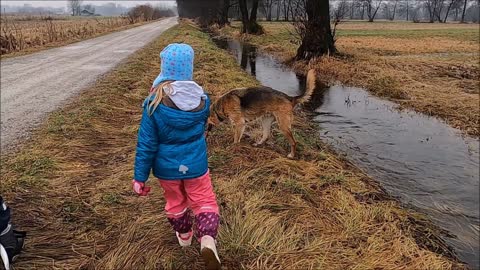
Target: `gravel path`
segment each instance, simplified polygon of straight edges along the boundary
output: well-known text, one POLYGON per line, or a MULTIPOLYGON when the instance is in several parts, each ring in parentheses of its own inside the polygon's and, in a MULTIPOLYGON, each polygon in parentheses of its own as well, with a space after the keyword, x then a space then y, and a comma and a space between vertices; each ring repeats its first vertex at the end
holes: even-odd
POLYGON ((35 53, 30 55, 6 59, 1 61, 1 82, 0 86, 1 106, 1 151, 9 150, 15 145, 28 137, 30 131, 44 120, 47 114, 62 106, 71 98, 93 83, 101 75, 109 71, 127 57, 157 37, 163 32, 177 23, 177 18, 170 18, 161 21, 91 39, 66 46, 35 53))

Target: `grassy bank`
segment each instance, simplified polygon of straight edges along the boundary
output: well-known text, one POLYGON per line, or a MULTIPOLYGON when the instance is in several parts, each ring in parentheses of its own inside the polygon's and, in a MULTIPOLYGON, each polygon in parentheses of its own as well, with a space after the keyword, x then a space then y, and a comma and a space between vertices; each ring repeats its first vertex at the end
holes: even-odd
MULTIPOLYGON (((181 24, 165 32, 162 36, 79 96, 75 102, 50 116, 47 122, 17 154, 2 158, 2 183, 0 192, 13 207, 15 224, 30 232, 25 252, 16 265, 16 269, 77 269, 202 269, 197 248, 180 249, 162 210, 164 203, 161 190, 153 179, 148 183, 154 188, 150 197, 138 198, 130 190, 137 129, 141 113, 140 105, 159 69, 158 52, 169 43, 177 41, 189 42, 196 50, 195 79, 215 97, 231 88, 258 84, 255 80, 242 71, 227 53, 216 48, 207 35, 190 25, 181 24)), ((286 140, 275 130, 272 142, 263 148, 254 148, 248 143, 232 146, 232 131, 224 125, 209 135, 209 156, 212 176, 222 215, 219 243, 219 249, 225 269, 447 269, 464 268, 447 256, 449 252, 437 238, 438 232, 425 224, 422 218, 401 208, 397 202, 391 200, 362 173, 333 154, 317 138, 300 114, 295 126, 300 160, 285 159, 287 149, 286 140)))
MULTIPOLYGON (((320 59, 312 63, 325 81, 331 82, 339 81, 345 84, 364 87, 379 96, 386 97, 398 103, 403 107, 410 108, 428 115, 440 117, 452 126, 460 129, 471 135, 478 136, 480 132, 479 127, 479 84, 478 79, 480 74, 479 57, 479 38, 478 25, 452 24, 421 24, 394 22, 379 22, 375 23, 359 22, 347 22, 339 26, 337 46, 341 56, 320 59)), ((300 62, 293 63, 289 60, 294 56, 299 44, 289 23, 263 23, 266 35, 246 37, 247 41, 257 45, 262 49, 273 53, 302 72, 307 64, 300 62)), ((230 27, 221 30, 223 34, 232 37, 238 37, 239 24, 235 23, 230 27)))

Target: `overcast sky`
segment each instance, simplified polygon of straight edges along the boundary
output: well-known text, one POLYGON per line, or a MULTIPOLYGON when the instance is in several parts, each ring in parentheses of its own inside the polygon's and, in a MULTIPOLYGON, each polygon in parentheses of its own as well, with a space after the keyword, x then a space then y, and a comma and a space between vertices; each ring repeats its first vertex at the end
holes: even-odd
MULTIPOLYGON (((66 7, 67 0, 45 1, 42 0, 30 1, 0 0, 0 5, 18 6, 22 6, 25 4, 30 4, 35 7, 66 7)), ((83 4, 95 4, 99 5, 107 3, 112 2, 118 3, 128 7, 134 6, 140 4, 149 3, 153 5, 159 3, 175 5, 175 1, 167 0, 153 0, 147 1, 139 0, 135 1, 127 0, 123 1, 115 0, 113 1, 83 1, 83 4)))

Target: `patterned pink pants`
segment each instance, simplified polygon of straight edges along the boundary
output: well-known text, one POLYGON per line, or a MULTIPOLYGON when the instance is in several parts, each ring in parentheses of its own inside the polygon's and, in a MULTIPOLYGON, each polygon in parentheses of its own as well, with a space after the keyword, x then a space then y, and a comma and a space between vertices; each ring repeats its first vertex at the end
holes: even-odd
POLYGON ((195 217, 195 235, 199 241, 203 236, 208 235, 216 239, 219 223, 219 211, 212 185, 209 171, 204 175, 197 178, 185 180, 159 180, 164 192, 164 196, 166 200, 166 204, 165 209, 167 217, 174 230, 180 233, 186 233, 192 230, 193 225, 192 212, 195 217))

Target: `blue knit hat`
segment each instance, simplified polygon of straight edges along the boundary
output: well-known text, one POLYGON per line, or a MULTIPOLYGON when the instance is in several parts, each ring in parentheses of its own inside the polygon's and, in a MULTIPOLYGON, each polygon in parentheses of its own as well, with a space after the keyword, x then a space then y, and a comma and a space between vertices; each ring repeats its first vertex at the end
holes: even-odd
POLYGON ((156 87, 162 82, 167 80, 180 81, 193 81, 193 70, 194 52, 191 46, 187 44, 172 43, 163 49, 164 50, 160 53, 161 63, 161 72, 158 76, 153 83, 152 87, 156 87))

